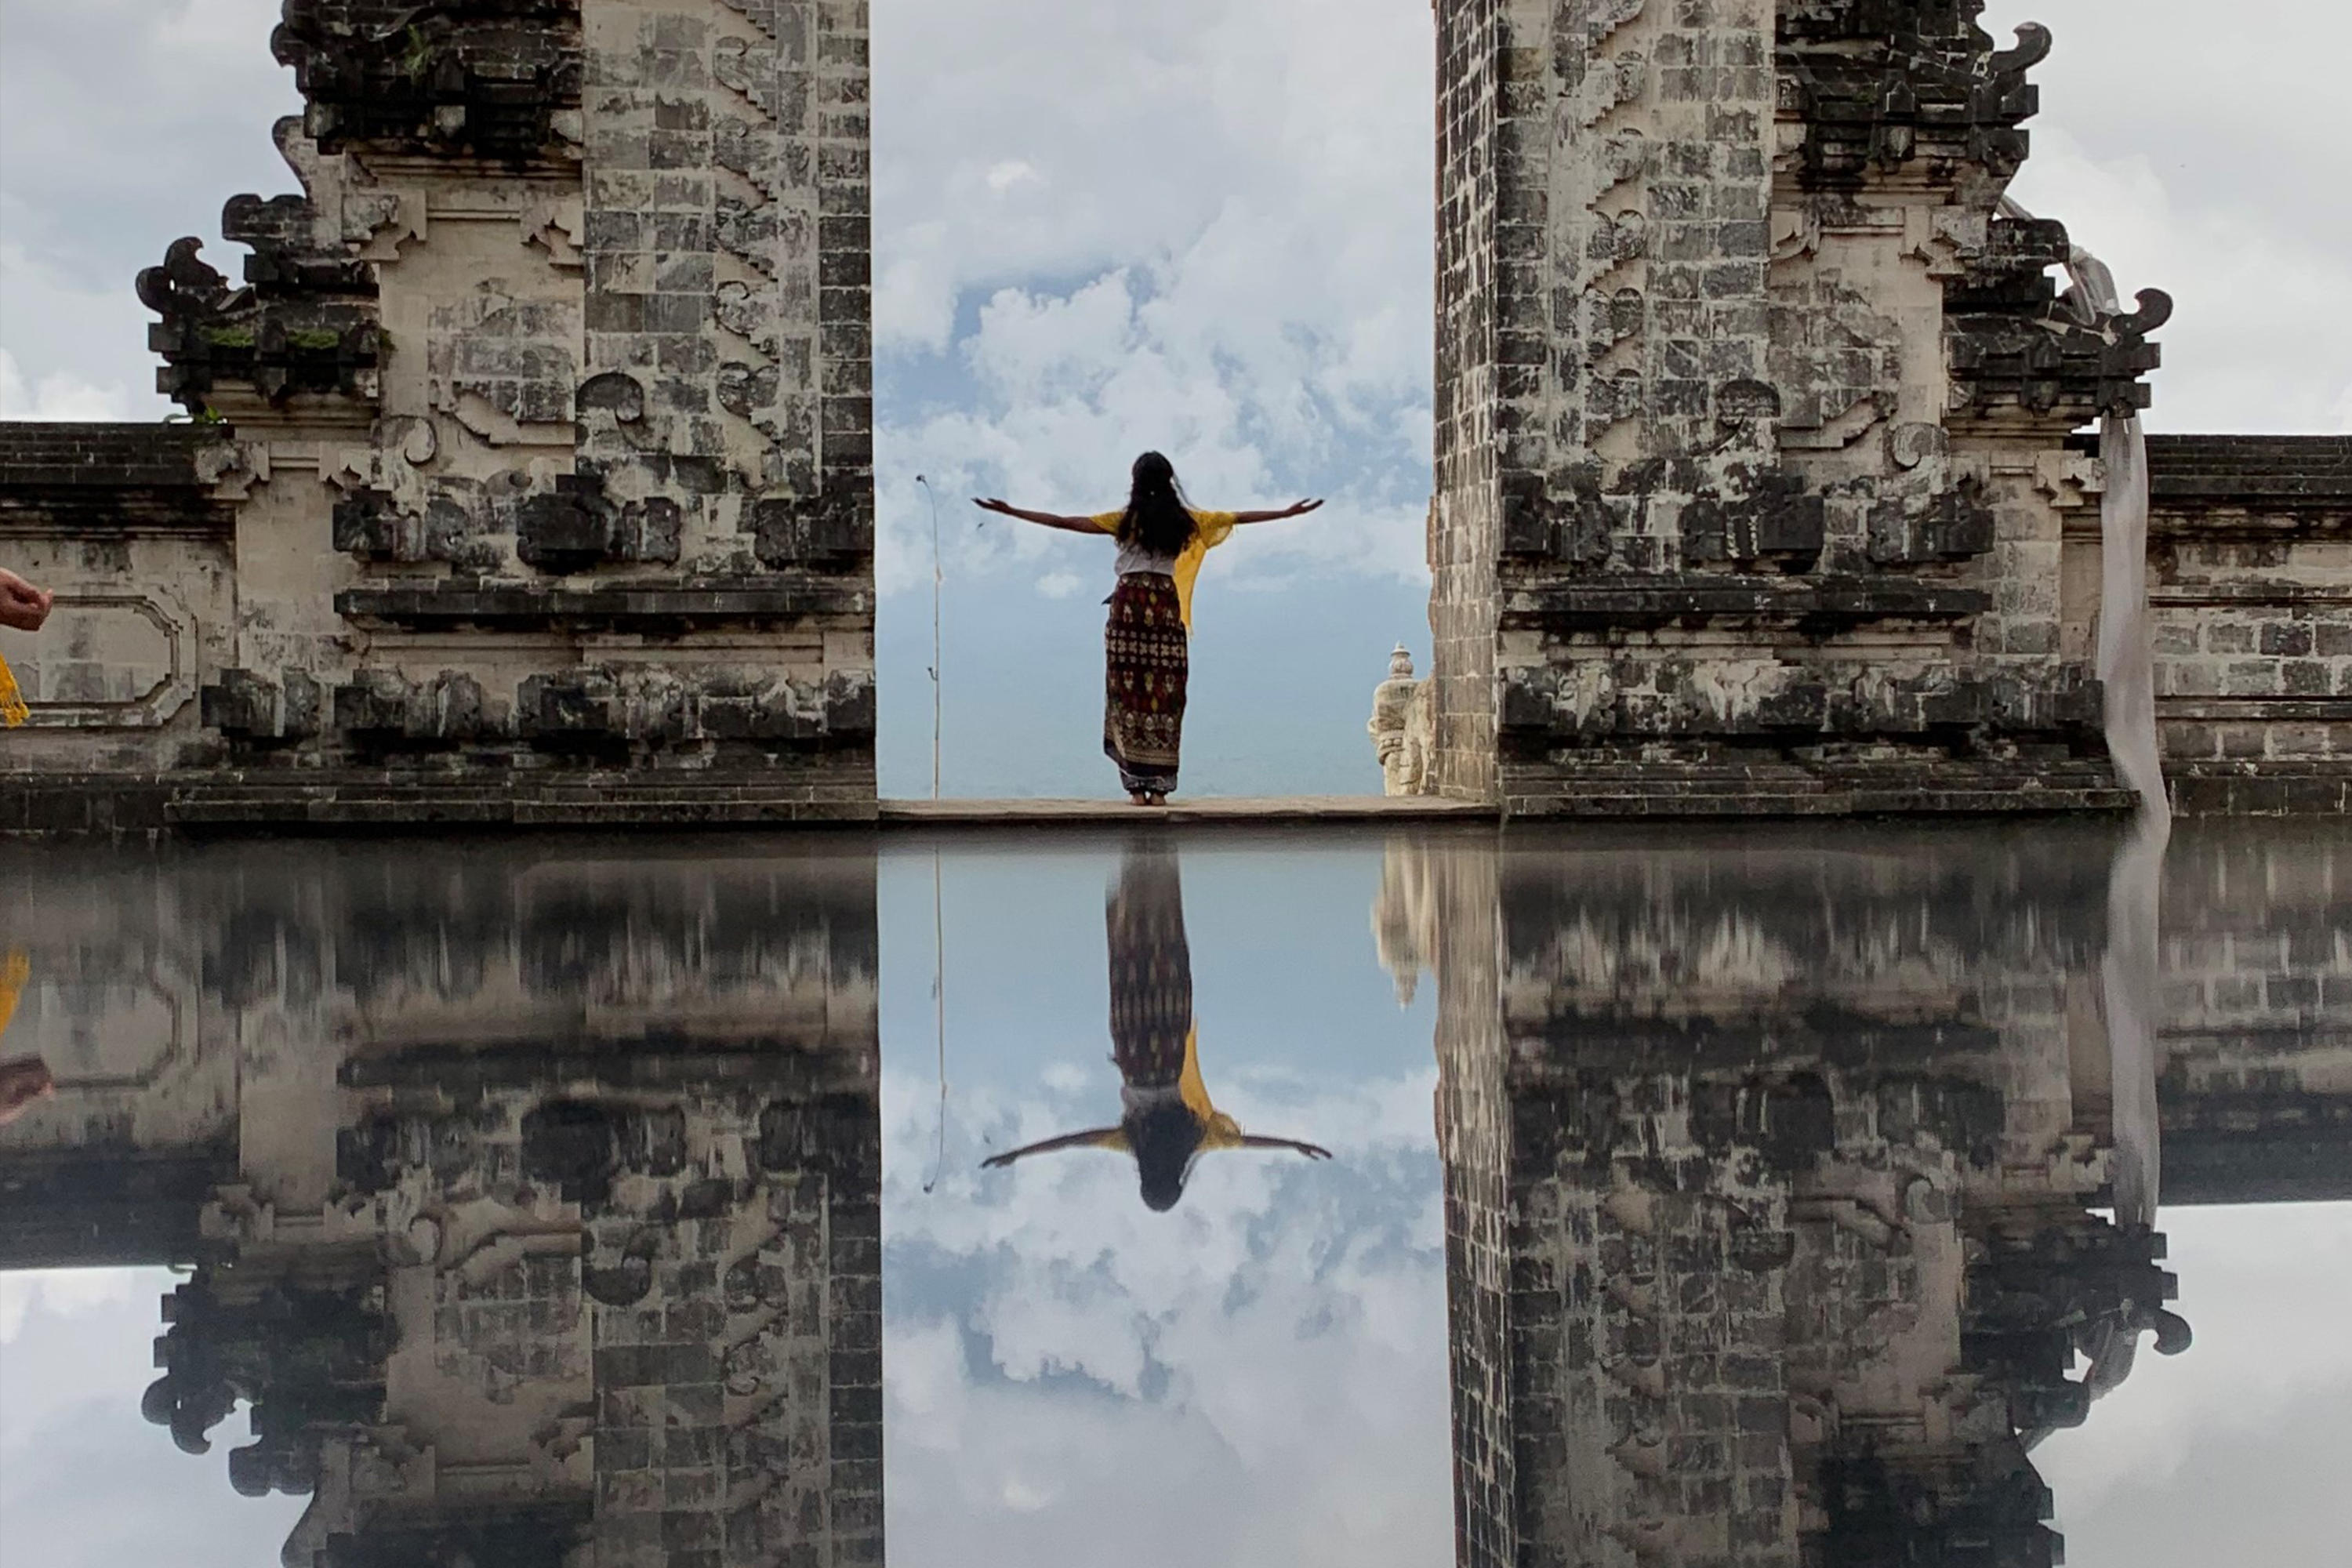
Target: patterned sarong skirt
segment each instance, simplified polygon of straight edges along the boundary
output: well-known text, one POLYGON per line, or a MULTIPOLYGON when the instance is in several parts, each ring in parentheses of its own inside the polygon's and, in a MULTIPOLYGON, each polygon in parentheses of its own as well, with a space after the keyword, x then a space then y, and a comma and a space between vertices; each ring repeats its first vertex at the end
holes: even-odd
POLYGON ((1192 987, 1179 866, 1172 849, 1130 847, 1123 858, 1119 878, 1106 902, 1111 1035, 1116 1063, 1129 1098, 1176 1089, 1181 1077, 1193 1016, 1192 987))
POLYGON ((1132 574, 1121 577, 1110 599, 1106 638, 1107 679, 1103 750, 1118 764, 1123 785, 1131 793, 1170 793, 1177 784, 1189 664, 1188 639, 1173 580, 1164 575, 1132 574))

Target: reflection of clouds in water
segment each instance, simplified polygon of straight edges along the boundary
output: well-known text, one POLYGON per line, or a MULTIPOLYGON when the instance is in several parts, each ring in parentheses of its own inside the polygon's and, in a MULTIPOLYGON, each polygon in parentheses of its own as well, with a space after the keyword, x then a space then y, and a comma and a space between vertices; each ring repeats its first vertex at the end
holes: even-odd
POLYGON ((1038 1560, 1100 1554, 1109 1541, 1134 1564, 1435 1563, 1451 1554, 1442 1205, 1430 1121, 1433 1072, 1311 1089, 1286 1072, 1248 1072, 1234 1062, 1220 1092, 1245 1124, 1311 1127, 1338 1154, 1328 1166, 1240 1152, 1202 1169, 1181 1209, 1156 1215, 1137 1203, 1132 1163, 1113 1154, 980 1175, 974 1126, 991 1129, 996 1144, 1099 1110, 1117 1092, 1108 1070, 1074 1081, 1051 1068, 1036 1100, 989 1089, 958 1092, 947 1173, 928 1198, 913 1174, 931 1162, 936 1088, 913 1076, 886 1075, 886 1288, 893 1562, 1038 1560))
POLYGON ((2241 1208, 2167 1208, 2159 1224, 2170 1242, 2168 1267, 2180 1278, 2180 1310, 2197 1327, 2195 1348, 2169 1361, 2149 1358, 2126 1384, 2098 1404, 2085 1427, 2053 1435, 2033 1458, 2057 1499, 2059 1526, 2078 1563, 2132 1562, 2145 1568, 2191 1568, 2211 1561, 2192 1526, 2200 1515, 2228 1518, 2236 1529, 2276 1531, 2271 1550, 2246 1535, 2238 1543, 2245 1562, 2311 1562, 2288 1549, 2300 1532, 2329 1521, 2334 1531, 2352 1530, 2352 1509, 2339 1485, 2298 1493, 2287 1478, 2352 1473, 2352 1444, 2339 1420, 2352 1403, 2352 1338, 2337 1331, 2352 1289, 2352 1204, 2306 1204, 2241 1208), (2316 1400, 2339 1414, 2317 1450, 2284 1414, 2316 1400), (2268 1467, 2281 1479, 2258 1496, 2224 1494, 2214 1484, 2223 1466, 2258 1476, 2268 1467), (2155 1555, 2119 1545, 2147 1538, 2155 1555), (2238 1462, 2255 1455, 2264 1460, 2247 1468, 2238 1462))
POLYGON ((0 1346, 14 1342, 23 1332, 28 1318, 37 1311, 57 1318, 69 1318, 101 1307, 128 1304, 140 1298, 142 1285, 159 1281, 161 1290, 168 1290, 175 1281, 164 1271, 120 1268, 26 1270, 0 1272, 0 1346))
POLYGON ((244 1568, 278 1562, 279 1547, 308 1500, 297 1498, 245 1499, 230 1489, 223 1449, 246 1440, 247 1419, 236 1415, 218 1432, 215 1454, 196 1459, 175 1451, 168 1434, 141 1418, 140 1394, 153 1377, 152 1342, 160 1329, 158 1301, 178 1280, 165 1268, 139 1268, 0 1272, 0 1518, 7 1521, 0 1559, 9 1568, 120 1568, 126 1563, 169 1563, 176 1568, 244 1568))

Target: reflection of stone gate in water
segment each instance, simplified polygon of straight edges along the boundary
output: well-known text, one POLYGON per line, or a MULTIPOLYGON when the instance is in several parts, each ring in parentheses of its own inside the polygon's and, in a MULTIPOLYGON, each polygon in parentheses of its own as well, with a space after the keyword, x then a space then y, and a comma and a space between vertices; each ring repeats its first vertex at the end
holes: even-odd
POLYGON ((878 1563, 881 1560, 879 1152, 872 859, 860 854, 816 854, 719 868, 482 861, 436 868, 387 856, 325 878, 294 859, 29 879, 4 934, 29 951, 34 974, 14 1043, 47 1053, 61 1090, 0 1136, 0 1265, 185 1262, 194 1272, 170 1298, 147 1414, 194 1453, 237 1400, 251 1400, 256 1442, 228 1456, 236 1489, 314 1493, 285 1558, 306 1568, 409 1563, 878 1563))
MULTIPOLYGON (((2036 1435, 2085 1419, 2093 1396, 2123 1379, 2144 1332, 2168 1352, 2185 1346, 2158 1236, 2102 1218, 2126 1096, 2114 1087, 2097 997, 2106 856, 2095 841, 2044 835, 1988 844, 1866 837, 1838 849, 1520 845, 1393 847, 1376 929, 1401 980, 1425 964, 1437 975, 1460 1563, 1939 1563, 1965 1543, 2000 1563, 2055 1562, 2050 1500, 2025 1455, 2036 1435)), ((2167 1035, 2163 1118, 2191 1147, 2190 1202, 2352 1195, 2352 1108, 2327 1091, 2346 1059, 2342 1013, 2302 1009, 2290 962, 2249 942, 2214 991, 2253 1002, 2217 1028, 2202 1016, 2167 1035), (2255 1083, 2269 1085, 2259 1123, 2241 1100, 2255 1083)), ((2263 929, 2273 892, 2243 845, 2189 847, 2210 887, 2201 925, 2219 932, 2263 929)), ((2314 846, 2290 893, 2323 947, 2343 855, 2314 846)))

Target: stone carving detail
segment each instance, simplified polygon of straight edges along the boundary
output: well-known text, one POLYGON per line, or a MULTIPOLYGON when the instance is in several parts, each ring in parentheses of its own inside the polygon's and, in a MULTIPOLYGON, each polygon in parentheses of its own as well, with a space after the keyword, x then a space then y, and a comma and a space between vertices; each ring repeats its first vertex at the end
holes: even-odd
POLYGON ((2026 1453, 2039 1435, 2082 1420, 2150 1335, 2159 1354, 2186 1348, 2158 1236, 2094 1213, 2113 1176, 2111 1104, 2069 1099, 2109 1053, 2105 1033, 2069 1027, 2065 994, 2099 965, 2100 853, 2033 844, 1993 862, 1861 835, 1835 868, 1809 851, 1679 854, 1664 844, 1586 848, 1565 876, 1559 860, 1400 839, 1390 850, 1372 925, 1404 996, 1424 965, 1437 974, 1440 1146, 1444 1160, 1459 1562, 1497 1567, 1531 1561, 1920 1563, 1963 1560, 2046 1564, 2059 1560, 2050 1500, 2026 1453))
MULTIPOLYGON (((698 0, 288 0, 273 45, 307 101, 277 132, 299 194, 230 200, 223 232, 249 251, 237 286, 182 239, 138 279, 165 390, 221 437, 208 468, 226 535, 200 655, 206 700, 131 753, 73 714, 47 726, 56 742, 0 763, 137 784, 150 805, 100 816, 218 821, 429 807, 499 822, 548 812, 607 822, 699 781, 722 818, 767 821, 872 814, 873 501, 865 7, 698 0), (630 774, 583 791, 583 769, 630 774)), ((98 508, 45 512, 66 560, 98 508)), ((90 563, 113 592, 158 565, 90 563)))
POLYGON ((200 243, 191 237, 173 243, 163 264, 141 272, 137 288, 142 301, 163 319, 151 332, 151 344, 168 362, 158 376, 158 388, 197 414, 210 414, 209 395, 224 383, 247 383, 267 403, 278 404, 303 392, 364 399, 374 395, 381 342, 373 314, 359 289, 304 289, 307 299, 277 292, 287 279, 274 279, 269 294, 256 287, 233 290, 224 277, 199 258, 200 243))
POLYGON ((2061 600, 2062 516, 2033 479, 2084 422, 2143 407, 2168 300, 2151 289, 2134 311, 2090 320, 2046 276, 2068 253, 2063 227, 2020 216, 2000 195, 2021 163, 2047 32, 2030 26, 2005 50, 1978 26, 1978 1, 1794 0, 1562 7, 1532 32, 1495 0, 1442 0, 1441 214, 1439 465, 1431 540, 1437 787, 1531 813, 1725 807, 1810 797, 1811 811, 1998 803, 2099 805, 2111 783, 2083 647, 2090 606, 2061 600))
POLYGON ((269 45, 279 63, 291 67, 307 104, 306 129, 321 146, 332 152, 348 143, 440 154, 462 153, 513 163, 578 158, 582 0, 439 0, 421 5, 392 0, 289 0, 269 45))
POLYGON ((2049 56, 2053 36, 2037 23, 2019 28, 2016 47, 1999 51, 1976 25, 1981 0, 1933 0, 1924 5, 1895 0, 1782 0, 1779 32, 1783 44, 1782 109, 1803 124, 1802 177, 1811 189, 1858 189, 1874 174, 1925 163, 1931 178, 1952 179, 1958 170, 1976 166, 2004 181, 2017 173, 2027 156, 2027 136, 2018 126, 2039 109, 2039 94, 2025 74, 2049 56))
POLYGON ((1385 795, 1393 797, 1433 794, 1429 759, 1434 744, 1433 718, 1427 681, 1415 679, 1411 654, 1401 643, 1391 654, 1389 677, 1375 691, 1372 714, 1368 726, 1383 775, 1385 795))
MULTIPOLYGON (((667 1565, 691 1549, 716 1565, 881 1563, 880 1167, 873 860, 819 855, 752 864, 626 868, 488 849, 437 866, 399 851, 317 862, 120 865, 92 882, 16 885, 51 933, 33 942, 35 973, 58 973, 94 931, 161 945, 152 965, 195 986, 173 1009, 231 1043, 208 1066, 151 1082, 65 1079, 55 1120, 13 1119, 0 1143, 10 1187, 41 1195, 0 1218, 0 1260, 20 1267, 31 1242, 64 1264, 127 1258, 182 1265, 142 1410, 186 1452, 203 1454, 238 1402, 249 1402, 256 1439, 226 1457, 236 1489, 310 1496, 286 1563, 667 1565), (263 1034, 319 1043, 322 1051, 239 1052, 233 1041, 263 1034), (162 931, 132 912, 170 905, 184 918, 162 931)), ((137 1019, 114 1011, 74 1020, 116 1033, 137 1019)))

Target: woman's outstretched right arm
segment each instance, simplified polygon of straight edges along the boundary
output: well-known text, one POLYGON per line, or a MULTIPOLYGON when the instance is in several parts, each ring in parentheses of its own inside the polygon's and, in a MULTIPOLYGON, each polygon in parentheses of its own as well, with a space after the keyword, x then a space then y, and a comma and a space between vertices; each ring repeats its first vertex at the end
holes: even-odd
POLYGON ((1085 534, 1101 536, 1103 531, 1088 517, 1056 514, 1017 508, 1000 499, 974 499, 974 504, 982 510, 1054 529, 1085 534))
POLYGON ((1001 1169, 1029 1156, 1080 1147, 1118 1147, 1122 1140, 1122 1129, 1116 1126, 1066 1134, 990 1157, 982 1163, 983 1169, 1001 1169))
POLYGON ((39 630, 52 609, 53 595, 34 585, 8 570, 0 567, 0 626, 30 632, 39 630))

